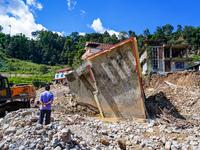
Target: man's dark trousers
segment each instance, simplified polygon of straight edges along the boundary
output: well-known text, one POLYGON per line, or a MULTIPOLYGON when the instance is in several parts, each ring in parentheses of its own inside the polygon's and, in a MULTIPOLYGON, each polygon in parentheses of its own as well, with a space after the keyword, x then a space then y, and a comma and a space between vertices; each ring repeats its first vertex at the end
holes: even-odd
POLYGON ((45 113, 46 115, 45 122, 45 126, 46 125, 50 124, 50 121, 51 117, 50 119, 51 114, 51 110, 40 110, 39 120, 39 124, 43 124, 43 120, 45 113))

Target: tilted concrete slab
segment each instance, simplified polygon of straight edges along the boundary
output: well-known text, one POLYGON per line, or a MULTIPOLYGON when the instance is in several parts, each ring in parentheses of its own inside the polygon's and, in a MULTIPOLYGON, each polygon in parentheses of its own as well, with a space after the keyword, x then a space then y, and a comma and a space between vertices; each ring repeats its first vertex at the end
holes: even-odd
MULTIPOLYGON (((67 77, 72 93, 74 93, 78 102, 87 103, 95 107, 98 107, 95 101, 93 92, 97 90, 95 87, 95 82, 98 89, 98 93, 97 96, 102 110, 105 117, 118 118, 146 118, 142 89, 140 78, 141 74, 136 42, 135 38, 130 38, 124 41, 92 55, 87 58, 89 69, 83 69, 82 73, 77 74, 76 71, 73 74, 74 78, 73 82, 68 74, 67 77), (91 66, 91 71, 89 70, 91 66)), ((78 70, 80 71, 80 67, 78 70)))

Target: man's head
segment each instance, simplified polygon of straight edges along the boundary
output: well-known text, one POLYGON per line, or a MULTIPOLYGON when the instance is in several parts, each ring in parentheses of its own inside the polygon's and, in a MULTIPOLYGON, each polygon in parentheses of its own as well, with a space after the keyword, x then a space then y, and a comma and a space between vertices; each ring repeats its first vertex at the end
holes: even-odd
POLYGON ((48 84, 45 85, 45 90, 48 91, 50 90, 50 85, 48 84))

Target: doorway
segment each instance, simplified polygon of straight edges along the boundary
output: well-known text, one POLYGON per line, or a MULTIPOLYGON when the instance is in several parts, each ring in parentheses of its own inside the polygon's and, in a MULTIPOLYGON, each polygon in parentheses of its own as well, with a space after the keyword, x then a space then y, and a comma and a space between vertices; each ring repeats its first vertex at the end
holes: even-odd
POLYGON ((171 71, 171 67, 170 63, 171 65, 170 61, 165 61, 165 70, 166 72, 170 72, 171 71))

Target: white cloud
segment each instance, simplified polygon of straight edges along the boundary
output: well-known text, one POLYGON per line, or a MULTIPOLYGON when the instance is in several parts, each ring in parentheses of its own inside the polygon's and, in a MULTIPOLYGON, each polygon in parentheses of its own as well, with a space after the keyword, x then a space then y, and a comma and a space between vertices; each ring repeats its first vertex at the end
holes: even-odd
POLYGON ((71 11, 72 10, 76 7, 74 7, 77 3, 77 2, 72 0, 71 2, 71 0, 67 0, 68 9, 71 11))
POLYGON ((28 0, 26 1, 29 6, 33 6, 37 9, 42 10, 43 7, 42 4, 35 0, 28 0))
POLYGON ((31 0, 27 0, 27 5, 22 1, 24 0, 3 0, 3 3, 0 3, 0 24, 3 28, 3 33, 8 34, 11 32, 11 35, 15 35, 19 33, 23 33, 24 34, 28 37, 32 38, 31 33, 33 31, 45 29, 43 30, 47 29, 40 24, 36 24, 35 21, 34 16, 29 9, 28 5, 36 5, 34 6, 39 7, 34 3, 37 1, 31 0), (11 25, 11 31, 9 26, 9 25, 11 25))
POLYGON ((79 32, 80 33, 78 34, 83 36, 87 33, 83 32, 79 32))
POLYGON ((86 12, 83 10, 79 10, 81 11, 81 15, 84 15, 86 12))
POLYGON ((88 27, 92 28, 95 32, 104 33, 106 31, 111 35, 115 34, 117 37, 119 34, 119 32, 116 32, 116 31, 104 28, 99 18, 95 20, 94 20, 92 25, 88 25, 88 27))

